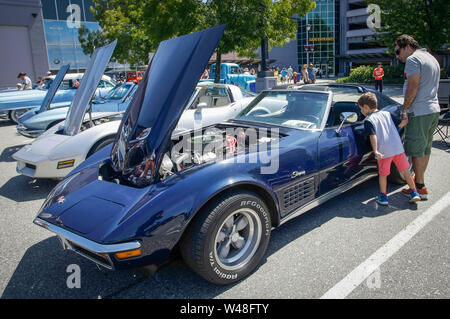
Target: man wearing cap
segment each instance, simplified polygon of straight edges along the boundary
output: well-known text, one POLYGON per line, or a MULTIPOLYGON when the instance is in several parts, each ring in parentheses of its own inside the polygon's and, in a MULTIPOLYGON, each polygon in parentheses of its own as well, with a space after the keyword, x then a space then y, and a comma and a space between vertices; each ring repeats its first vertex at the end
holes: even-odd
POLYGON ((375 89, 376 91, 379 90, 381 94, 382 93, 383 87, 383 83, 384 71, 382 67, 382 65, 379 61, 377 68, 374 69, 373 74, 375 81, 375 89))
POLYGON ((25 90, 32 89, 32 82, 30 78, 24 72, 20 72, 18 76, 18 78, 21 80, 20 85, 21 83, 21 88, 18 89, 20 90, 25 90))

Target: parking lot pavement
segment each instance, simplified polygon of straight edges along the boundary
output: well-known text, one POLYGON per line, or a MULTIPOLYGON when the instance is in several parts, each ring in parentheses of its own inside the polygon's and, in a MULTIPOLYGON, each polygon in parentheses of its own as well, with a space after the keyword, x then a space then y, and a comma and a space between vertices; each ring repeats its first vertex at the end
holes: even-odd
MULTIPOLYGON (((161 268, 153 277, 147 277, 137 270, 120 271, 114 272, 99 269, 92 263, 70 251, 63 251, 56 237, 46 230, 33 225, 32 221, 44 199, 57 182, 49 180, 35 180, 17 175, 11 155, 19 148, 30 141, 15 132, 15 127, 4 120, 0 124, 0 209, 1 218, 0 231, 0 252, 1 256, 0 279, 0 295, 4 298, 320 298, 344 279, 387 243, 442 199, 449 190, 447 182, 450 178, 449 149, 436 138, 427 174, 427 184, 432 193, 429 200, 412 205, 400 194, 401 186, 389 186, 390 202, 389 207, 378 207, 373 199, 378 189, 377 180, 371 180, 288 222, 273 232, 267 252, 260 266, 251 276, 231 286, 219 287, 208 283, 194 273, 179 258, 161 268), (79 265, 81 270, 81 288, 68 289, 67 284, 69 273, 65 270, 72 264, 79 265)), ((450 233, 450 208, 446 202, 443 209, 381 265, 368 279, 363 281, 347 294, 346 298, 450 298, 450 233)))

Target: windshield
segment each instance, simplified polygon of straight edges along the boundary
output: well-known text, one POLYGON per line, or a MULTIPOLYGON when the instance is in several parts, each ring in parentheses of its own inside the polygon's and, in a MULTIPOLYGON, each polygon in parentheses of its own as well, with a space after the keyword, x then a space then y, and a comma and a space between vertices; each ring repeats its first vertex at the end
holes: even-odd
POLYGON ((243 97, 247 98, 248 97, 253 97, 257 96, 257 94, 251 91, 246 90, 241 88, 241 90, 243 97))
POLYGON ((240 120, 278 125, 292 128, 309 129, 316 129, 321 128, 323 123, 329 95, 319 92, 283 91, 267 91, 262 93, 253 100, 235 119, 240 120))
MULTIPOLYGON (((60 89, 64 90, 69 89, 76 89, 79 85, 81 82, 81 78, 79 79, 77 79, 63 80, 59 88, 60 89)), ((49 78, 46 78, 44 81, 45 85, 44 83, 43 89, 47 89, 48 90, 53 82, 53 79, 49 78)))
POLYGON ((125 97, 125 96, 129 90, 131 88, 132 84, 122 84, 124 85, 119 85, 117 86, 108 93, 105 97, 106 100, 120 100, 125 97))

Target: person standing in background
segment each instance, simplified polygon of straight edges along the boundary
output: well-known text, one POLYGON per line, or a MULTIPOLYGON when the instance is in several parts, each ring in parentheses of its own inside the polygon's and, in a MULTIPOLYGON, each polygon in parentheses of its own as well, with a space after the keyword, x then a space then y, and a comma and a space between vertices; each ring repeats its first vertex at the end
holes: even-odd
POLYGON ((304 84, 308 84, 309 82, 309 78, 308 73, 307 66, 308 65, 304 64, 301 70, 301 74, 303 79, 304 84))
POLYGON ((288 70, 287 68, 288 76, 288 83, 290 83, 293 79, 293 71, 292 66, 289 66, 288 70))
POLYGON ((309 81, 309 83, 315 83, 316 79, 316 72, 317 70, 313 67, 313 63, 310 63, 309 68, 307 69, 309 81))
POLYGON ((384 70, 383 70, 381 62, 379 62, 377 66, 378 67, 374 69, 373 74, 375 81, 375 89, 376 91, 379 90, 381 94, 383 89, 383 84, 384 70))
POLYGON ((284 66, 281 72, 281 82, 284 83, 287 77, 287 71, 285 67, 284 66))
POLYGON ((18 78, 21 80, 20 85, 21 83, 21 88, 18 90, 27 90, 32 89, 32 82, 30 78, 24 72, 20 72, 18 76, 18 78))
MULTIPOLYGON (((395 55, 400 61, 405 63, 405 71, 406 79, 403 87, 404 99, 401 116, 402 121, 406 122, 405 133, 405 139, 404 143, 406 155, 412 157, 413 169, 415 173, 415 180, 418 192, 422 200, 426 200, 429 193, 425 185, 424 175, 429 161, 434 133, 438 123, 440 112, 440 106, 438 100, 438 92, 440 73, 440 66, 437 60, 429 53, 425 49, 421 48, 416 40, 411 36, 404 34, 396 39, 394 45, 395 55)), ((402 193, 408 196, 410 189, 403 189, 402 193)))

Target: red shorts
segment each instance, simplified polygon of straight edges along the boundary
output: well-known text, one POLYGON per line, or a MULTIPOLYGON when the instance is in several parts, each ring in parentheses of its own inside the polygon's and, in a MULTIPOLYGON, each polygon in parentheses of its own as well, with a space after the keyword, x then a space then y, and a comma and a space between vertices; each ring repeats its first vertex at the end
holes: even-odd
POLYGON ((403 171, 409 169, 410 165, 410 164, 404 152, 400 154, 391 157, 379 159, 377 160, 378 164, 379 174, 383 176, 387 176, 391 173, 390 172, 391 163, 394 162, 395 165, 399 171, 403 171))

